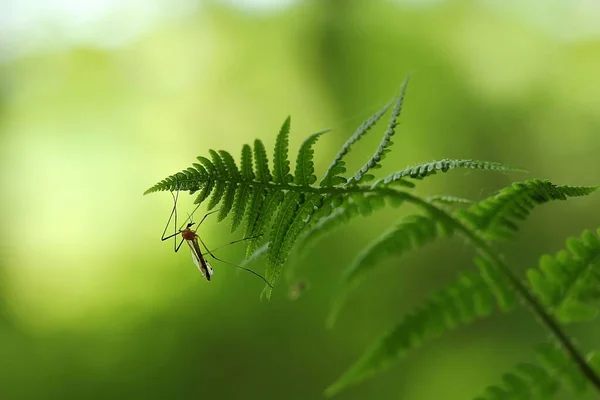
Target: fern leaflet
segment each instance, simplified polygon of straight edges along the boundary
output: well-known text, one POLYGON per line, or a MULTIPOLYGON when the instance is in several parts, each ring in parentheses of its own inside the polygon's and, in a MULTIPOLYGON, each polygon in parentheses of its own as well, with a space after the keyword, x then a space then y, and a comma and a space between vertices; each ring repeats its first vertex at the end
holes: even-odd
POLYGON ((347 183, 346 179, 340 176, 338 176, 346 172, 345 163, 342 158, 349 152, 352 145, 356 142, 372 128, 388 110, 391 104, 389 103, 360 125, 353 135, 347 140, 337 154, 327 170, 324 177, 320 183, 320 187, 329 187, 347 183))
POLYGON ((312 148, 322 134, 329 132, 329 130, 324 130, 313 134, 306 139, 302 144, 299 150, 296 163, 294 182, 296 185, 305 186, 309 186, 316 182, 317 178, 314 174, 314 167, 313 158, 314 152, 312 148))
POLYGON ((348 180, 347 184, 356 184, 373 179, 373 175, 366 173, 371 169, 376 169, 381 167, 380 162, 390 150, 390 147, 394 144, 391 140, 392 136, 394 135, 397 124, 396 120, 400 115, 407 86, 409 81, 410 74, 405 80, 402 86, 400 94, 397 99, 395 106, 392 112, 388 127, 377 150, 373 155, 355 175, 348 180))
POLYGON ((490 170, 502 172, 525 172, 525 171, 501 163, 484 161, 460 159, 441 159, 443 160, 433 161, 405 168, 404 170, 398 171, 374 182, 372 186, 382 185, 386 185, 400 181, 404 178, 422 179, 435 174, 439 171, 445 173, 451 170, 460 168, 465 169, 475 169, 490 170))
POLYGON ((393 362, 411 350, 421 345, 424 341, 438 336, 447 330, 472 321, 472 320, 490 315, 494 307, 494 297, 484 279, 478 273, 462 273, 458 279, 435 294, 424 304, 404 317, 402 321, 376 341, 355 364, 330 386, 326 390, 326 395, 331 396, 350 385, 358 383, 389 366, 393 362))
MULTIPOLYGON (((522 363, 517 366, 514 372, 503 374, 502 379, 502 384, 489 386, 484 395, 477 397, 473 400, 509 400, 532 399, 554 399, 561 389, 561 383, 565 382, 574 395, 580 395, 587 389, 588 383, 576 366, 561 350, 550 344, 537 345, 536 353, 539 363, 522 363)), ((599 353, 593 352, 587 357, 591 361, 600 359, 599 353)), ((595 368, 600 374, 600 364, 595 368)))
POLYGON ((472 225, 476 229, 484 232, 491 239, 511 238, 518 230, 518 223, 526 218, 535 206, 554 200, 565 200, 569 197, 584 196, 591 194, 599 188, 598 186, 581 187, 565 186, 556 185, 546 180, 542 181, 538 179, 516 183, 507 188, 503 189, 496 195, 479 202, 467 209, 459 211, 459 217, 472 225))
MULTIPOLYGON (((527 271, 528 279, 536 294, 561 322, 565 323, 592 319, 598 314, 600 306, 600 239, 589 231, 584 231, 580 238, 571 238, 567 240, 567 248, 558 252, 554 257, 547 255, 541 257, 538 269, 531 269, 527 271)), ((600 236, 600 228, 596 233, 600 236)))
POLYGON ((273 177, 275 183, 286 184, 291 183, 293 179, 290 173, 290 164, 288 158, 289 136, 291 122, 291 118, 289 116, 284 122, 276 139, 274 158, 273 177))

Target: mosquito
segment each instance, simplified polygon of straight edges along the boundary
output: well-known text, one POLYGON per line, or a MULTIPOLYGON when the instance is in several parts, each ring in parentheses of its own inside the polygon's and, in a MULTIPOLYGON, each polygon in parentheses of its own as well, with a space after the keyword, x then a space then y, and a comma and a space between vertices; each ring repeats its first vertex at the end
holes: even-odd
POLYGON ((211 215, 219 210, 215 210, 205 214, 198 224, 192 221, 192 217, 200 205, 196 206, 192 212, 178 230, 173 234, 165 236, 167 229, 174 215, 174 225, 177 230, 177 205, 179 190, 174 195, 171 191, 174 201, 174 205, 160 240, 165 241, 172 238, 174 239, 174 251, 177 253, 185 241, 191 249, 192 260, 204 278, 210 281, 214 271, 206 259, 207 254, 215 260, 249 272, 261 279, 270 287, 272 286, 262 275, 250 269, 234 264, 215 256, 213 252, 233 244, 259 237, 257 236, 236 240, 221 246, 211 251, 197 233, 198 229, 210 214, 211 215), (177 242, 177 235, 181 235, 181 241, 177 242), (202 245, 206 251, 202 251, 200 245, 202 245), (196 225, 195 229, 191 228, 196 225))

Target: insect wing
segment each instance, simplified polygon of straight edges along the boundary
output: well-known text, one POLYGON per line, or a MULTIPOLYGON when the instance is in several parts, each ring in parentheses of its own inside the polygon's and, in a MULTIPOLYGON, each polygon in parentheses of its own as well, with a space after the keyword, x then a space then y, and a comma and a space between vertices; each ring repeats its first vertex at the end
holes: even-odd
POLYGON ((213 270, 211 266, 204 259, 204 265, 206 265, 206 272, 201 259, 202 255, 197 253, 198 248, 197 244, 192 240, 186 240, 186 241, 190 247, 191 251, 191 255, 193 262, 201 273, 203 277, 209 280, 213 274, 213 270), (208 277, 207 275, 208 272, 208 277))
POLYGON ((212 276, 214 272, 212 267, 211 266, 208 262, 208 261, 205 260, 206 267, 208 272, 209 276, 212 276))

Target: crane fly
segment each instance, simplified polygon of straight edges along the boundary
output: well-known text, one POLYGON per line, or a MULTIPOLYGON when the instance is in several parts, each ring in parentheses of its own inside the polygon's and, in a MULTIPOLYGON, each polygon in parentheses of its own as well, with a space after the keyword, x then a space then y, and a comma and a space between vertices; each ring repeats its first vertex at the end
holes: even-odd
POLYGON ((217 209, 206 214, 197 225, 192 221, 192 217, 200 205, 198 204, 179 229, 177 231, 177 203, 179 192, 178 189, 175 196, 171 191, 174 201, 174 205, 160 240, 164 241, 173 238, 174 240, 174 251, 178 252, 184 241, 190 247, 192 259, 194 263, 204 278, 210 281, 214 271, 205 256, 209 256, 215 260, 249 272, 260 278, 270 287, 272 286, 262 275, 250 269, 234 264, 215 256, 213 252, 233 244, 247 240, 254 239, 260 236, 250 237, 236 240, 221 246, 211 251, 197 233, 198 229, 208 216, 218 211, 217 209), (172 235, 165 236, 167 229, 174 215, 174 225, 176 230, 172 235), (177 236, 181 235, 181 241, 177 242, 177 236), (202 251, 200 245, 202 245, 206 251, 202 251), (196 225, 195 229, 191 228, 196 225))

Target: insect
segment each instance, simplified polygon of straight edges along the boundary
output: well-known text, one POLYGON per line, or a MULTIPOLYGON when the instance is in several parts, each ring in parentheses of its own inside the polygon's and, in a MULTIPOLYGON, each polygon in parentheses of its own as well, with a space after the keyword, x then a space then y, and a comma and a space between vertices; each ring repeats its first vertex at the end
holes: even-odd
POLYGON ((201 273, 203 277, 210 281, 214 271, 212 267, 205 258, 207 255, 217 261, 228 264, 251 273, 263 280, 269 287, 273 287, 262 275, 250 269, 234 264, 215 256, 213 252, 236 243, 256 238, 257 236, 245 238, 233 241, 217 248, 211 251, 197 233, 198 229, 208 216, 219 210, 215 210, 206 214, 197 225, 192 221, 192 217, 200 205, 198 204, 179 229, 177 229, 177 203, 179 191, 178 189, 175 195, 171 191, 174 201, 174 205, 160 240, 165 241, 172 238, 174 239, 174 251, 178 252, 184 242, 186 242, 190 248, 193 262, 201 273), (169 225, 173 217, 176 230, 172 235, 165 236, 169 225), (181 235, 181 241, 177 242, 177 236, 181 235), (202 251, 200 245, 207 251, 202 251), (196 225, 195 229, 191 228, 196 225))

